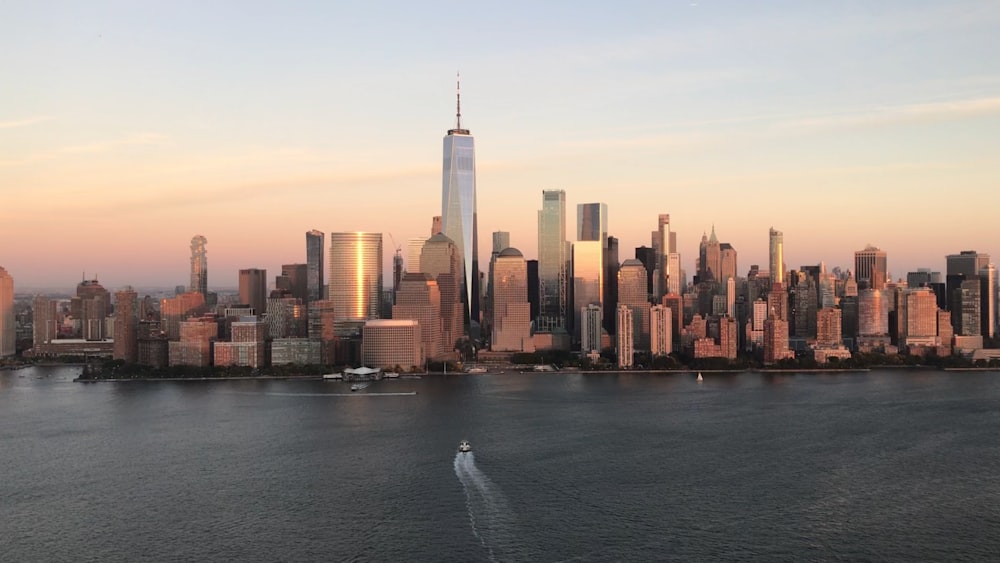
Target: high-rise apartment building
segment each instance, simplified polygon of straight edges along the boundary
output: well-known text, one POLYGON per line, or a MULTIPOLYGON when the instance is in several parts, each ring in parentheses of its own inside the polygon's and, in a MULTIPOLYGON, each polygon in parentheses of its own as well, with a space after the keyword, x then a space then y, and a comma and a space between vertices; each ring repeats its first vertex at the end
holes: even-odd
POLYGON ((566 238, 566 206, 565 191, 561 190, 542 191, 542 209, 538 211, 538 239, 539 315, 537 321, 537 330, 549 332, 558 329, 568 329, 569 262, 570 258, 569 243, 566 238))
POLYGON ((905 290, 903 294, 902 306, 897 313, 901 318, 901 323, 902 330, 899 336, 900 347, 914 345, 934 346, 941 343, 937 340, 937 331, 938 310, 936 296, 929 287, 918 287, 905 290))
POLYGON ((330 233, 328 289, 329 300, 333 302, 335 318, 337 322, 355 323, 358 330, 364 320, 378 318, 382 284, 382 234, 363 232, 330 233))
POLYGON ((672 353, 673 331, 672 313, 671 308, 663 305, 653 305, 649 310, 650 320, 649 329, 651 354, 654 356, 665 356, 672 353))
POLYGON ((138 295, 132 287, 125 287, 115 293, 114 332, 113 358, 130 364, 136 362, 138 350, 137 343, 138 331, 138 295))
POLYGON ((984 337, 994 338, 997 333, 998 305, 998 277, 997 268, 991 263, 979 271, 979 278, 981 283, 980 294, 981 302, 980 306, 981 312, 981 332, 984 337))
POLYGON ((453 351, 458 340, 465 336, 461 298, 462 270, 461 254, 453 241, 441 232, 426 240, 420 259, 420 270, 436 281, 440 292, 442 327, 442 352, 453 351))
MULTIPOLYGON (((646 269, 642 262, 636 259, 627 259, 621 265, 617 273, 618 287, 618 307, 625 306, 631 308, 633 324, 631 328, 633 345, 635 350, 649 350, 650 326, 649 318, 650 308, 648 299, 646 269)), ((616 329, 620 332, 623 328, 619 323, 616 329)), ((619 314, 619 322, 621 318, 619 314)))
POLYGON ((169 342, 169 357, 168 362, 170 366, 191 366, 202 367, 212 365, 212 353, 213 345, 218 335, 218 324, 215 318, 209 317, 203 317, 179 323, 180 340, 169 342))
POLYGON ((858 300, 858 335, 863 337, 868 336, 880 336, 888 334, 888 305, 882 290, 864 289, 859 291, 858 300))
POLYGON ((449 130, 443 140, 442 232, 453 241, 462 259, 462 302, 465 309, 463 315, 478 328, 480 287, 478 249, 478 237, 474 138, 467 129, 462 129, 459 90, 456 117, 456 127, 449 130))
POLYGON ((531 326, 530 307, 527 297, 528 288, 526 263, 521 252, 513 248, 506 248, 500 252, 495 261, 493 286, 495 290, 494 301, 494 325, 492 330, 491 349, 495 351, 512 352, 534 352, 534 347, 531 335, 531 326))
POLYGON ((874 289, 880 290, 885 288, 887 279, 887 256, 885 251, 871 245, 867 245, 864 250, 855 251, 855 279, 862 285, 874 289))
POLYGON ((785 268, 783 252, 783 232, 775 230, 772 226, 769 231, 769 270, 772 283, 784 283, 784 274, 785 268))
MULTIPOLYGON (((33 301, 32 307, 33 311, 33 348, 35 352, 44 348, 58 337, 58 326, 59 322, 57 310, 57 301, 44 296, 36 296, 33 301)), ((14 292, 11 288, 11 311, 13 304, 12 297, 14 292)))
POLYGON ((580 348, 582 352, 587 353, 601 352, 602 322, 603 307, 598 304, 592 304, 583 306, 581 312, 579 325, 581 333, 581 343, 580 348))
POLYGON ((833 307, 825 307, 817 311, 817 330, 816 341, 817 347, 832 347, 839 346, 842 341, 842 337, 841 310, 833 307))
POLYGON ((206 248, 207 242, 207 238, 201 235, 196 235, 191 240, 190 251, 191 249, 190 266, 190 284, 188 288, 189 292, 198 292, 207 297, 208 293, 207 286, 207 252, 206 248))
POLYGON ((788 349, 788 322, 775 316, 771 316, 766 319, 764 323, 764 341, 763 345, 764 353, 764 364, 773 364, 783 359, 794 357, 794 353, 788 349))
POLYGON ((658 230, 652 232, 651 243, 657 257, 656 271, 654 275, 653 292, 657 300, 667 293, 673 293, 680 294, 680 256, 677 249, 676 233, 670 230, 670 214, 659 214, 658 219, 658 230))
POLYGON ((628 305, 622 304, 617 307, 617 321, 616 342, 617 364, 619 368, 630 368, 633 366, 635 349, 634 344, 634 309, 628 305))
POLYGON ((240 303, 247 304, 253 309, 255 315, 262 316, 266 310, 267 288, 267 283, 266 270, 255 268, 239 269, 239 293, 240 303))
POLYGON ((13 303, 14 287, 14 281, 12 276, 2 267, 0 267, 0 357, 15 355, 16 335, 14 309, 13 303))
POLYGON ((325 233, 318 230, 306 231, 306 260, 307 270, 306 274, 307 296, 307 302, 310 302, 324 299, 325 295, 323 290, 324 282, 325 233))

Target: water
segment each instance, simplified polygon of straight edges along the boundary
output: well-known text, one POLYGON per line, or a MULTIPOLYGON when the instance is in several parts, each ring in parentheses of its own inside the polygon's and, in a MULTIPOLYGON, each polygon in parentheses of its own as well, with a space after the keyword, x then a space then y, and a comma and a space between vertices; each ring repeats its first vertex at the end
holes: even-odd
POLYGON ((72 383, 76 368, 35 368, 0 374, 0 560, 6 561, 405 561, 606 561, 610 560, 755 561, 848 560, 910 561, 995 560, 1000 550, 1000 373, 886 372, 855 374, 779 376, 708 376, 702 384, 687 375, 535 375, 457 376, 380 382, 352 394, 345 383, 290 381, 72 383), (473 443, 471 454, 455 453, 462 438, 473 443))

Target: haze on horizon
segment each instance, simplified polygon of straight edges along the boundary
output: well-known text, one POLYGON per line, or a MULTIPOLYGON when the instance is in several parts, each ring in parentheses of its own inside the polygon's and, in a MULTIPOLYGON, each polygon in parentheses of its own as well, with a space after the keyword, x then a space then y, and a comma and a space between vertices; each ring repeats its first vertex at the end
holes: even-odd
POLYGON ((198 233, 208 238, 209 286, 236 287, 238 268, 266 267, 271 283, 283 263, 304 262, 306 230, 384 232, 384 258, 412 237, 427 236, 441 202, 441 138, 454 123, 454 76, 461 70, 463 124, 476 137, 480 253, 488 257, 491 231, 510 231, 512 244, 533 259, 542 189, 567 190, 567 231, 572 239, 578 203, 604 201, 623 260, 649 241, 659 213, 669 213, 687 273, 692 274, 700 236, 712 228, 738 251, 741 276, 754 263, 766 268, 769 226, 783 231, 788 267, 820 263, 852 269, 853 252, 870 243, 886 251, 894 278, 920 267, 944 270, 944 256, 971 248, 997 257, 1000 162, 1000 4, 969 1, 937 2, 750 3, 688 0, 664 2, 588 3, 507 3, 500 5, 390 2, 352 5, 255 3, 71 3, 58 6, 18 1, 6 4, 0 28, 0 63, 7 78, 0 95, 0 259, 18 287, 72 287, 84 272, 95 273, 108 289, 126 284, 170 287, 188 282, 190 238, 198 233))

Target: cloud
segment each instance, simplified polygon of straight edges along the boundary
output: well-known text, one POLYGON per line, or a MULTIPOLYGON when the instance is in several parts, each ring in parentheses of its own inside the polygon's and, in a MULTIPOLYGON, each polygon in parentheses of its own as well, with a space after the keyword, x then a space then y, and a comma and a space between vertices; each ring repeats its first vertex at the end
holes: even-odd
POLYGON ((1000 97, 986 97, 952 101, 898 105, 829 115, 799 118, 779 123, 777 129, 795 131, 826 130, 902 124, 952 120, 978 116, 1000 114, 1000 97))
POLYGON ((10 121, 4 121, 0 122, 0 129, 7 129, 27 126, 55 119, 54 116, 34 116, 32 117, 10 121))

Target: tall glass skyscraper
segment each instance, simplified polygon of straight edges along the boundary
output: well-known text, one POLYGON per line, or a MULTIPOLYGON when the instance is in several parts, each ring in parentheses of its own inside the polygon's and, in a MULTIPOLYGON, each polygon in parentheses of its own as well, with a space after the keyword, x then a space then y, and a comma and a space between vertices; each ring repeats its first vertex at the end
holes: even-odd
POLYGON ((306 277, 307 295, 308 301, 314 301, 323 299, 324 271, 324 257, 325 233, 317 230, 311 230, 306 233, 307 267, 306 277))
POLYGON ((378 318, 382 283, 382 233, 349 232, 347 233, 331 233, 329 261, 329 300, 333 302, 335 322, 344 321, 361 321, 378 318))
POLYGON ((539 331, 548 331, 567 328, 569 259, 570 255, 569 244, 566 239, 566 199, 564 190, 542 191, 543 199, 542 209, 538 211, 538 265, 539 287, 539 315, 537 325, 539 331))
POLYGON ((203 236, 197 235, 192 238, 190 247, 191 251, 191 266, 189 291, 200 293, 204 296, 207 296, 207 249, 206 251, 207 239, 203 236))
POLYGON ((455 243, 461 255, 464 270, 463 275, 462 299, 465 315, 472 328, 478 329, 479 319, 480 283, 479 279, 475 161, 474 139, 469 130, 461 128, 460 97, 459 92, 456 117, 456 128, 448 130, 443 142, 442 232, 455 243))
POLYGON ((783 232, 775 230, 772 226, 769 231, 769 272, 772 283, 784 283, 784 278, 783 240, 783 232))

